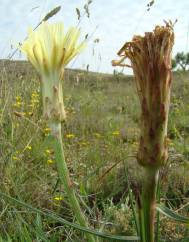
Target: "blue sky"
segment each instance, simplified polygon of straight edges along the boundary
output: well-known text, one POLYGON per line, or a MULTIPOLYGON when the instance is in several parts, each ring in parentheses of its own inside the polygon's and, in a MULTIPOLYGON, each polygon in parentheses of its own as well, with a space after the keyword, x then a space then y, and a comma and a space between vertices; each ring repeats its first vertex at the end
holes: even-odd
MULTIPOLYGON (((175 44, 173 54, 179 51, 189 51, 189 39, 186 37, 189 30, 189 0, 178 1, 170 0, 155 0, 155 3, 149 12, 146 11, 146 6, 149 0, 110 0, 106 1, 100 0, 94 0, 90 6, 90 18, 84 17, 79 25, 84 36, 88 33, 92 35, 87 48, 74 62, 69 65, 73 68, 80 68, 85 69, 88 63, 90 70, 94 71, 107 72, 112 73, 114 68, 111 65, 111 60, 116 58, 116 54, 120 47, 127 41, 131 40, 134 34, 142 34, 147 31, 151 31, 155 25, 159 25, 163 24, 163 19, 168 20, 173 20, 178 19, 175 29, 175 44), (99 43, 95 44, 93 40, 97 38, 101 39, 99 43)), ((34 27, 47 12, 60 4, 62 8, 56 17, 52 18, 51 22, 63 21, 66 26, 77 25, 78 22, 75 9, 76 7, 82 10, 86 0, 26 0, 1 0, 0 9, 0 58, 6 58, 11 51, 10 46, 15 46, 26 37, 28 26, 34 27)), ((24 58, 24 56, 17 55, 15 58, 24 58)), ((124 73, 130 73, 125 68, 124 73)))

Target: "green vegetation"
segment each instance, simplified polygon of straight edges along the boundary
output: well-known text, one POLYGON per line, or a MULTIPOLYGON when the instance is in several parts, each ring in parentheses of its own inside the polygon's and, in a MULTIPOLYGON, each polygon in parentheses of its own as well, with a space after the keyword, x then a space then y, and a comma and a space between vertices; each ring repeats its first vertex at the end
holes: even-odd
MULTIPOLYGON (((63 136, 66 159, 76 189, 83 208, 90 219, 91 225, 98 231, 125 236, 136 236, 136 228, 132 208, 137 204, 132 204, 132 197, 137 196, 140 189, 142 175, 139 171, 136 159, 136 154, 138 147, 140 109, 138 99, 132 77, 128 77, 119 74, 111 75, 68 70, 65 72, 64 99, 67 115, 67 119, 63 126, 63 136)), ((40 84, 38 76, 28 63, 22 62, 7 62, 0 62, 0 173, 1 191, 17 199, 40 209, 51 211, 70 222, 76 222, 70 210, 67 197, 57 175, 54 153, 46 139, 49 133, 49 129, 46 123, 41 120, 41 102, 39 90, 40 84)), ((161 171, 160 188, 161 202, 181 215, 189 216, 189 192, 188 188, 189 180, 188 172, 189 168, 189 131, 188 127, 189 105, 189 80, 187 72, 175 72, 174 76, 168 129, 169 147, 169 162, 161 171)), ((0 216, 1 220, 0 229, 0 241, 84 241, 83 236, 79 231, 41 214, 0 197, 0 216)), ((189 238, 189 230, 185 224, 178 224, 160 215, 160 225, 159 237, 161 242, 186 242, 189 238)), ((110 241, 108 238, 98 241, 110 241)))
POLYGON ((172 61, 172 65, 174 69, 177 68, 183 70, 181 71, 185 71, 188 70, 189 62, 189 53, 179 52, 178 52, 175 57, 172 61))

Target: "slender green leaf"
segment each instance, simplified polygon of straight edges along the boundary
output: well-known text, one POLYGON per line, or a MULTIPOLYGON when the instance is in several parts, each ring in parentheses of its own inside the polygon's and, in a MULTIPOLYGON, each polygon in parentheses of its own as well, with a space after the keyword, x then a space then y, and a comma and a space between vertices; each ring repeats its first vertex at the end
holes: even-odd
POLYGON ((36 218, 36 219, 34 223, 35 228, 34 229, 35 234, 36 232, 37 237, 37 241, 41 241, 39 240, 46 242, 48 242, 48 239, 47 239, 43 230, 43 226, 41 216, 38 212, 36 218))
MULTIPOLYGON (((131 207, 133 215, 136 228, 138 236, 140 234, 139 223, 138 219, 137 221, 137 216, 136 209, 134 203, 135 203, 132 192, 129 179, 128 175, 129 173, 128 168, 126 168, 126 165, 125 168, 125 174, 126 180, 128 187, 129 198, 131 203, 131 207)), ((125 163, 123 164, 125 165, 125 163)))
MULTIPOLYGON (((160 214, 158 210, 157 215, 156 230, 155 237, 156 235, 155 240, 156 242, 160 242, 160 214)), ((161 190, 160 185, 160 181, 158 178, 158 182, 156 190, 156 194, 157 202, 160 203, 160 192, 161 190)))
POLYGON ((157 210, 161 213, 165 215, 165 216, 170 218, 181 223, 183 223, 189 225, 189 218, 187 217, 185 217, 176 213, 168 208, 161 204, 157 204, 156 207, 157 210))
POLYGON ((18 200, 4 193, 0 192, 0 196, 4 197, 6 199, 10 202, 12 202, 18 204, 27 208, 39 214, 43 215, 61 223, 79 230, 83 232, 93 234, 99 237, 104 238, 111 240, 124 241, 130 241, 134 242, 139 241, 139 237, 135 236, 119 236, 103 233, 96 231, 91 229, 85 228, 75 223, 72 223, 58 216, 54 213, 50 211, 46 210, 45 211, 35 208, 28 204, 24 202, 18 200))

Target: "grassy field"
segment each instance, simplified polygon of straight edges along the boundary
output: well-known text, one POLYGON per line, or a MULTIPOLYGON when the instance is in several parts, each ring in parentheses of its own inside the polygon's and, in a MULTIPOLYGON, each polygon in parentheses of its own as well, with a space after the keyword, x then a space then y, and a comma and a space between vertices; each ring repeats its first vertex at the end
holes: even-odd
MULTIPOLYGON (((63 136, 67 162, 78 191, 78 195, 95 228, 104 231, 121 235, 136 235, 135 228, 128 191, 128 183, 131 187, 133 196, 137 196, 140 186, 142 175, 136 160, 136 155, 139 137, 139 124, 140 112, 138 99, 132 77, 128 77, 121 74, 112 75, 95 73, 89 73, 77 70, 66 70, 64 85, 64 99, 67 115, 67 119, 63 126, 63 136)), ((0 61, 0 183, 2 191, 20 200, 39 208, 52 210, 69 221, 75 221, 69 209, 64 191, 58 179, 53 152, 45 141, 49 131, 41 117, 40 82, 35 72, 30 65, 24 62, 6 62, 0 61)), ((169 160, 167 165, 161 172, 161 201, 171 208, 183 215, 189 216, 189 187, 189 73, 178 72, 173 74, 174 79, 171 100, 168 134, 169 142, 169 160)), ((53 221, 7 200, 0 198, 0 241, 84 241, 80 233, 59 223, 53 221)), ((189 242, 189 228, 175 223, 161 216, 161 242, 189 242)))

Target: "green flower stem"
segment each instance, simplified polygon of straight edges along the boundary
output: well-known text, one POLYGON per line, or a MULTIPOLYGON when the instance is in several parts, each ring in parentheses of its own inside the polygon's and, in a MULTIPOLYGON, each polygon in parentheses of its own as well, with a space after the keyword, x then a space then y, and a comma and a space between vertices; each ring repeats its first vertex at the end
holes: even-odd
POLYGON ((138 201, 139 205, 138 211, 138 215, 139 219, 138 219, 139 221, 140 239, 141 242, 145 242, 146 241, 145 236, 146 236, 145 233, 144 219, 143 212, 140 202, 141 201, 138 201))
MULTIPOLYGON (((70 178, 69 172, 65 159, 63 147, 61 131, 61 122, 56 121, 58 122, 53 121, 55 122, 49 122, 49 127, 51 128, 51 132, 53 137, 53 142, 55 155, 57 166, 58 171, 60 179, 63 184, 64 188, 69 200, 71 208, 79 224, 84 227, 88 228, 88 222, 83 212, 82 211, 78 201, 76 197, 74 189, 74 185, 71 179, 70 178)), ((87 242, 95 242, 95 241, 94 237, 90 234, 86 234, 87 240, 87 242)))
POLYGON ((145 241, 141 241, 144 242, 154 242, 154 224, 156 207, 156 190, 158 181, 159 171, 157 168, 150 167, 145 167, 145 173, 143 179, 142 195, 141 200, 142 214, 142 221, 140 222, 144 223, 144 225, 140 227, 144 227, 144 230, 140 232, 143 233, 145 230, 145 235, 140 237, 145 237, 145 241))
MULTIPOLYGON (((161 212, 157 211, 157 219, 156 226, 156 230, 155 234, 156 234, 155 240, 156 242, 160 242, 160 237, 159 239, 160 235, 160 213, 161 212)), ((158 180, 158 182, 156 192, 156 197, 158 198, 156 198, 158 205, 160 202, 160 180, 158 180)))

